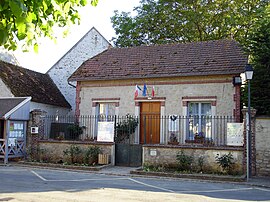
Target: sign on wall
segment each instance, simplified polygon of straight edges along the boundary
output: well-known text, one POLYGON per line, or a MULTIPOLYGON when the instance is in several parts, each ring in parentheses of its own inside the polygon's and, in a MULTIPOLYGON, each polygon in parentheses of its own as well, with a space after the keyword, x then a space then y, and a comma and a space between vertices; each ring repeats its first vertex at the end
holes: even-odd
POLYGON ((243 140, 244 142, 243 133, 243 123, 227 123, 227 145, 234 146, 243 146, 243 140))
POLYGON ((106 142, 113 142, 114 140, 114 122, 98 122, 98 130, 97 141, 106 142))

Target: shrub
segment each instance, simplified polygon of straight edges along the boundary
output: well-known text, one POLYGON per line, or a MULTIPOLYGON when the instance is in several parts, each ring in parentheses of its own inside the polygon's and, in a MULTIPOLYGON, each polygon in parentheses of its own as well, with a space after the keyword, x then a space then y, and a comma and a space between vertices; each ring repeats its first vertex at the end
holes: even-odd
POLYGON ((215 158, 218 165, 222 168, 225 173, 231 173, 232 170, 231 170, 234 163, 233 160, 234 159, 232 154, 230 151, 229 154, 225 154, 221 156, 220 157, 218 153, 215 158))
POLYGON ((100 147, 96 146, 92 147, 90 145, 86 151, 84 157, 84 162, 85 164, 94 165, 98 163, 98 154, 102 153, 101 152, 101 151, 100 147))
POLYGON ((63 151, 63 152, 65 156, 69 156, 70 158, 71 164, 77 163, 77 160, 80 153, 81 155, 82 150, 77 146, 76 145, 72 145, 67 149, 63 151))
POLYGON ((68 125, 68 129, 73 140, 74 139, 78 139, 79 137, 79 135, 83 134, 83 128, 84 130, 85 126, 80 126, 78 122, 75 122, 75 123, 69 126, 68 125))
POLYGON ((205 162, 204 163, 205 157, 204 156, 200 156, 198 159, 198 162, 199 172, 203 172, 203 170, 205 162))
POLYGON ((122 142, 129 138, 130 134, 133 134, 135 131, 138 125, 138 119, 133 117, 128 114, 127 116, 126 114, 126 120, 124 120, 119 123, 117 123, 116 127, 116 131, 115 142, 122 142))
POLYGON ((178 166, 178 170, 181 171, 191 171, 192 168, 193 158, 192 156, 189 156, 185 154, 184 153, 181 149, 181 152, 178 152, 176 157, 178 166))

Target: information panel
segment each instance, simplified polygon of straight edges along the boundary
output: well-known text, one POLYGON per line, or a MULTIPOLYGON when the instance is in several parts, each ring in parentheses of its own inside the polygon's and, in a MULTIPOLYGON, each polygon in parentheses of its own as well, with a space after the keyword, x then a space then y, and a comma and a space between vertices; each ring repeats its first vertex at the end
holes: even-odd
POLYGON ((227 123, 227 145, 234 146, 243 146, 243 123, 227 123))
POLYGON ((97 141, 106 142, 113 142, 114 140, 114 122, 98 122, 98 130, 97 141))

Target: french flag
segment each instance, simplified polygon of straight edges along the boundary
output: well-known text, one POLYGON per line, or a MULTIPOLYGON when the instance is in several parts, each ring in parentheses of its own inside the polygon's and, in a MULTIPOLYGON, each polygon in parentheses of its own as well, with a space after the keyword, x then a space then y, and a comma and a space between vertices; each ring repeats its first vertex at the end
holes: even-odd
POLYGON ((152 93, 151 94, 153 98, 155 95, 155 89, 153 85, 152 87, 152 93))
POLYGON ((137 85, 135 87, 135 96, 133 97, 137 98, 139 94, 139 89, 141 92, 141 88, 137 85))
POLYGON ((147 88, 146 84, 144 84, 143 93, 142 95, 145 96, 147 96, 147 88))

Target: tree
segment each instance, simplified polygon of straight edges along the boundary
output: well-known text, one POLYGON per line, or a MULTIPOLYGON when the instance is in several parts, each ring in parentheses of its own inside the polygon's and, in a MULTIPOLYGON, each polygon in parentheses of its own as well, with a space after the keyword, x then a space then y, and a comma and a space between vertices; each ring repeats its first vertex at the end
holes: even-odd
MULTIPOLYGON (((89 0, 0 0, 0 46, 4 46, 7 50, 15 50, 18 45, 18 41, 22 41, 25 48, 33 45, 36 51, 38 47, 37 42, 37 38, 45 36, 46 37, 53 38, 53 32, 52 28, 55 26, 63 27, 68 25, 72 22, 74 24, 79 22, 80 18, 77 9, 81 6, 86 6, 89 0)), ((98 4, 98 0, 91 0, 91 4, 94 6, 98 4)))
POLYGON ((132 46, 136 46, 144 44, 157 44, 177 42, 203 41, 226 38, 233 38, 241 42, 247 36, 250 29, 260 16, 261 16, 269 0, 254 0, 250 1, 242 0, 237 0, 233 1, 229 0, 192 0, 179 0, 175 1, 167 0, 141 0, 141 5, 133 9, 138 13, 132 17, 130 13, 115 11, 114 17, 110 18, 117 36, 118 37, 112 39, 115 45, 121 47, 132 46))
MULTIPOLYGON (((251 106, 256 109, 258 115, 270 115, 270 6, 265 10, 266 16, 258 21, 254 26, 249 36, 244 44, 247 52, 250 56, 250 61, 253 66, 254 70, 253 78, 251 81, 251 106)), ((247 103, 247 87, 244 90, 243 102, 247 103)))

